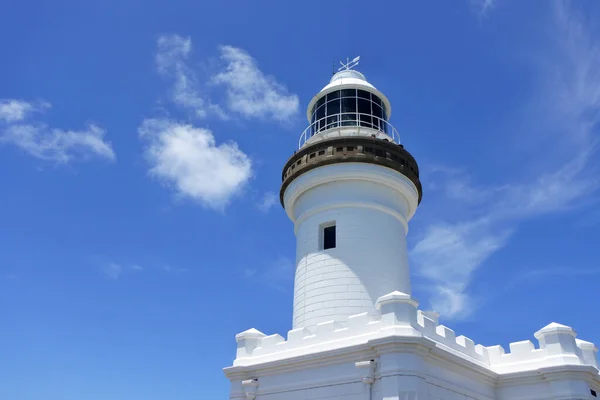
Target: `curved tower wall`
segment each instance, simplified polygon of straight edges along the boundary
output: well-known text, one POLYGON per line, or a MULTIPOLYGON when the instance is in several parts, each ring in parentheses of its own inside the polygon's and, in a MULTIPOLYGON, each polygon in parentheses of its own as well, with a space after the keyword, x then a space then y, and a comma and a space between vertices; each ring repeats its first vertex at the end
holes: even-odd
POLYGON ((293 328, 313 326, 321 322, 333 320, 341 321, 352 315, 366 312, 376 314, 375 302, 379 297, 396 290, 411 294, 406 244, 407 222, 413 212, 417 202, 418 194, 410 180, 392 169, 365 163, 340 163, 314 169, 296 178, 287 189, 285 195, 286 209, 292 209, 297 243, 293 317, 293 328), (333 225, 336 231, 336 248, 323 249, 324 228, 333 225))

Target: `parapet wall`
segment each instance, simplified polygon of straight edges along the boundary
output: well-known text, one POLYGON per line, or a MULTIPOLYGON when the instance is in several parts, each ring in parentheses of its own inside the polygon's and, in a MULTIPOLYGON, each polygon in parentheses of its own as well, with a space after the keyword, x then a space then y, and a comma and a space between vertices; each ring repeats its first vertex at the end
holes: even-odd
POLYGON ((379 298, 377 306, 380 312, 380 316, 364 313, 351 316, 346 321, 331 321, 320 323, 312 328, 298 328, 288 332, 287 339, 278 334, 268 336, 254 329, 243 332, 236 336, 238 346, 236 359, 233 365, 250 365, 342 348, 365 343, 371 340, 394 335, 407 338, 424 337, 435 342, 435 346, 497 373, 506 373, 530 370, 545 367, 563 365, 590 365, 598 368, 596 355, 597 349, 593 343, 577 339, 575 331, 568 326, 552 323, 534 334, 540 345, 536 347, 530 340, 511 343, 507 354, 502 346, 483 346, 462 335, 457 336, 453 330, 438 323, 437 317, 434 313, 417 310, 417 303, 404 293, 394 292, 379 298))

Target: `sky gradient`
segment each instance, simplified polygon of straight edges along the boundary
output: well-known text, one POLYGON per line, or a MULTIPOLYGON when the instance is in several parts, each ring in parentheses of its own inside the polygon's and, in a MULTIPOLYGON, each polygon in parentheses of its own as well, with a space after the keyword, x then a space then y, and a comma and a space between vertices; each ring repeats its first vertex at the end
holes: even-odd
POLYGON ((295 243, 292 225, 278 202, 281 171, 307 124, 305 113, 308 102, 330 79, 333 63, 360 55, 359 71, 392 101, 391 121, 420 167, 424 198, 411 224, 408 241, 413 292, 423 308, 440 311, 442 323, 486 346, 533 339, 533 333, 552 321, 572 326, 582 339, 599 343, 597 286, 600 275, 600 229, 598 140, 600 136, 600 5, 596 3, 490 0, 447 2, 386 2, 330 1, 285 2, 272 0, 204 2, 184 0, 168 2, 130 0, 95 3, 66 0, 52 2, 26 0, 5 5, 0 16, 0 184, 0 400, 179 400, 228 398, 228 383, 221 370, 235 358, 235 334, 252 327, 268 334, 285 334, 291 328, 295 243))

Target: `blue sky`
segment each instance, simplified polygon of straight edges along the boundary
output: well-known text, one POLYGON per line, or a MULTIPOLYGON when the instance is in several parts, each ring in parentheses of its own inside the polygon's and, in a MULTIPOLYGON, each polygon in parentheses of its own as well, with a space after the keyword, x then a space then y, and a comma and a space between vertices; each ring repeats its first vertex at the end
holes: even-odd
POLYGON ((573 326, 583 339, 600 343, 597 318, 597 291, 600 266, 597 146, 600 116, 600 6, 596 3, 490 0, 454 2, 380 2, 366 7, 363 2, 199 1, 106 1, 99 3, 20 1, 6 5, 0 16, 0 99, 0 358, 0 398, 15 400, 106 400, 227 398, 228 384, 221 371, 235 356, 235 333, 254 327, 266 333, 285 333, 291 328, 294 245, 293 228, 277 201, 281 170, 306 125, 305 108, 312 96, 329 81, 333 61, 361 55, 360 71, 390 98, 393 109, 392 122, 421 168, 424 196, 408 237, 414 293, 423 308, 442 311, 442 322, 485 346, 533 338, 534 331, 553 321, 573 326))

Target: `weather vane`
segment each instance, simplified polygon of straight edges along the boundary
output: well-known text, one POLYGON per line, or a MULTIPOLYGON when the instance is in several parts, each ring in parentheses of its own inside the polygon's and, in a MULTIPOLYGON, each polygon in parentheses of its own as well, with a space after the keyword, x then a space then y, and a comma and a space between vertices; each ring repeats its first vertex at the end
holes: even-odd
POLYGON ((339 71, 345 70, 349 70, 353 68, 357 65, 358 65, 360 58, 360 56, 358 56, 353 59, 354 60, 349 60, 349 58, 347 58, 346 63, 340 61, 341 66, 342 65, 338 70, 339 71))

